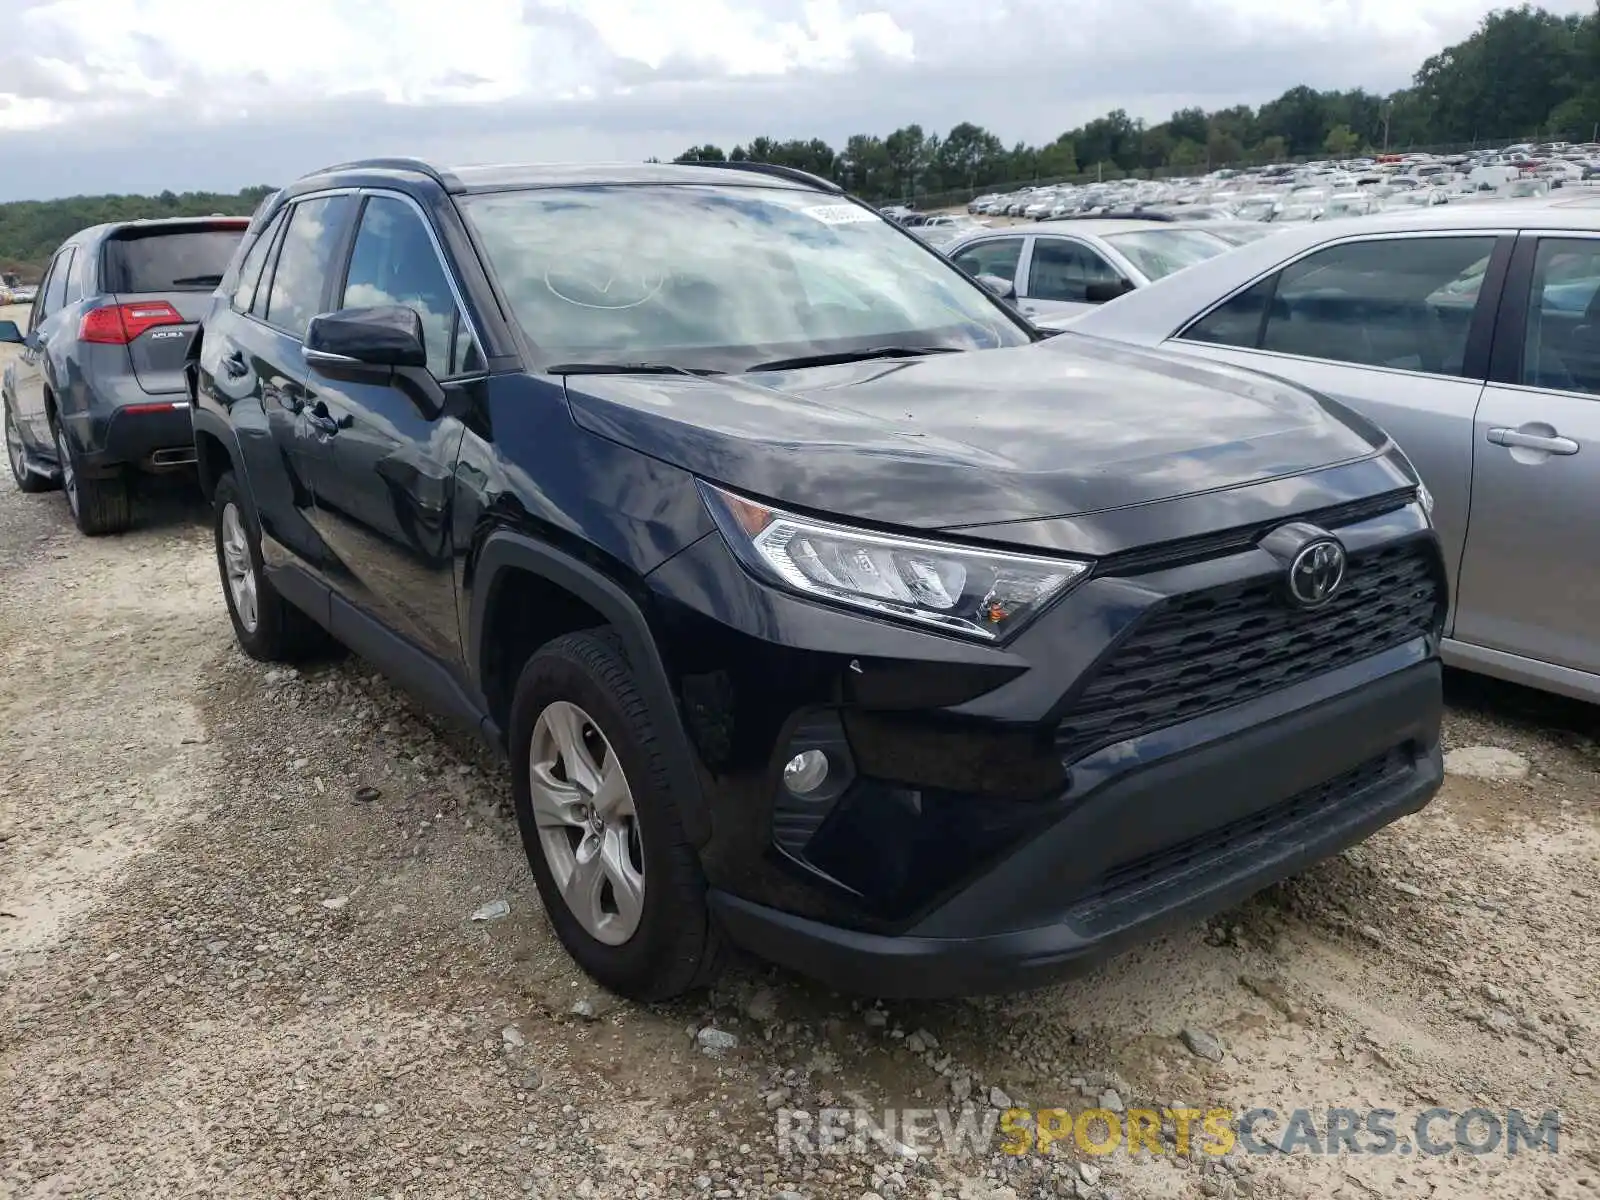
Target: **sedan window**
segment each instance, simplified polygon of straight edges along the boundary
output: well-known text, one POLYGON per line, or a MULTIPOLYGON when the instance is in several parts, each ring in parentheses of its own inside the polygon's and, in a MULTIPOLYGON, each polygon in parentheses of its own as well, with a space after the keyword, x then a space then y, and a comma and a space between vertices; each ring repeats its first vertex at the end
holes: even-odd
POLYGON ((1028 297, 1043 300, 1088 303, 1088 287, 1093 284, 1116 284, 1123 278, 1106 260, 1088 246, 1063 238, 1040 237, 1036 240, 1030 267, 1028 297))
POLYGON ((950 257, 953 262, 974 276, 988 275, 1014 282, 1017 274, 1023 243, 1021 237, 989 239, 963 248, 950 257))
POLYGON ((1181 336, 1189 340, 1248 347, 1313 358, 1452 376, 1461 375, 1484 262, 1493 249, 1494 237, 1424 237, 1348 242, 1322 249, 1284 268, 1276 277, 1245 291, 1193 324, 1181 336))
POLYGON ((1536 255, 1531 295, 1536 298, 1529 306, 1520 383, 1540 388, 1600 394, 1600 294, 1600 240, 1547 238, 1541 240, 1536 255))

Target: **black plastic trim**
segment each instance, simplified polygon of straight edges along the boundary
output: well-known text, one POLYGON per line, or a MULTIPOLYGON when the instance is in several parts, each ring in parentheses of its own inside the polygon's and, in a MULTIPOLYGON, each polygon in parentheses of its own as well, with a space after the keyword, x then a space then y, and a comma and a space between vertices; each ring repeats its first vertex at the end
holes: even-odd
POLYGON ((709 841, 712 830, 711 818, 693 762, 690 744, 666 669, 643 611, 621 586, 594 568, 530 536, 510 530, 497 530, 487 537, 476 559, 468 625, 468 662, 474 683, 481 692, 486 674, 486 657, 493 649, 484 644, 484 628, 499 574, 509 569, 523 570, 556 584, 600 612, 621 637, 638 684, 654 719, 686 834, 697 847, 709 841))

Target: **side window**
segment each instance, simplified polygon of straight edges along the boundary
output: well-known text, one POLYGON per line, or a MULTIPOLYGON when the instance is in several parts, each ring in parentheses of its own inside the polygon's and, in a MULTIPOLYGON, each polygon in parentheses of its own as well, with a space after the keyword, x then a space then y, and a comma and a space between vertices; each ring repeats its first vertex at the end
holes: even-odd
POLYGON ((84 277, 88 254, 79 254, 74 251, 69 262, 65 266, 64 274, 66 279, 63 303, 68 305, 80 301, 85 296, 84 277))
POLYGON ((261 231, 247 253, 240 269, 231 304, 235 310, 242 313, 250 311, 255 299, 259 280, 270 249, 284 221, 284 214, 280 213, 268 226, 261 231))
POLYGON ((270 238, 262 239, 270 242, 262 264, 262 271, 249 309, 250 315, 260 320, 265 320, 270 291, 284 237, 284 231, 294 207, 291 205, 284 210, 274 224, 275 229, 270 238))
POLYGON ((1027 294, 1030 299, 1088 303, 1087 288, 1092 283, 1116 283, 1121 277, 1103 258, 1090 247, 1069 239, 1043 236, 1036 238, 1030 265, 1027 294))
POLYGON ((43 306, 40 319, 45 320, 60 309, 64 302, 73 249, 69 248, 59 253, 53 264, 43 292, 43 306))
POLYGON ((1370 366, 1410 370, 1445 376, 1461 375, 1484 264, 1494 249, 1494 237, 1418 237, 1343 243, 1320 251, 1283 268, 1259 347, 1265 350, 1370 366))
POLYGON ((1180 335, 1183 339, 1205 343, 1254 349, 1259 347, 1265 308, 1274 292, 1277 277, 1271 276, 1233 297, 1188 327, 1180 335))
POLYGON ((973 275, 989 275, 1015 282, 1023 244, 1022 237, 986 240, 963 249, 952 256, 952 261, 973 275))
POLYGON ((1523 352, 1520 383, 1535 387, 1600 395, 1600 261, 1600 240, 1550 237, 1539 240, 1535 260, 1523 352))
POLYGON ((29 330, 35 329, 49 316, 48 298, 57 273, 63 261, 59 255, 49 265, 38 287, 30 314, 29 330))
POLYGON ((302 338, 311 319, 322 311, 326 285, 333 266, 335 253, 353 202, 349 195, 335 195, 301 201, 291 211, 273 274, 265 314, 268 323, 297 338, 302 338))
POLYGON ((441 378, 470 369, 464 365, 471 347, 456 344, 463 338, 469 341, 444 269, 422 218, 408 203, 392 197, 373 196, 366 203, 352 251, 340 308, 399 305, 413 309, 422 319, 430 372, 441 378))

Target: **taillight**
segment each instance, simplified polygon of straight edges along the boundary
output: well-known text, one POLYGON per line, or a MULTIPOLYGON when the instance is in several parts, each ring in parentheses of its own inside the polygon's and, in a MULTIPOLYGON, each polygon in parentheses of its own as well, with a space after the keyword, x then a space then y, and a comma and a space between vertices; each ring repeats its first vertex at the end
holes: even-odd
POLYGON ((148 330, 159 326, 184 323, 184 318, 170 303, 162 301, 107 306, 92 310, 83 316, 79 331, 79 340, 91 343, 122 345, 128 344, 148 330))

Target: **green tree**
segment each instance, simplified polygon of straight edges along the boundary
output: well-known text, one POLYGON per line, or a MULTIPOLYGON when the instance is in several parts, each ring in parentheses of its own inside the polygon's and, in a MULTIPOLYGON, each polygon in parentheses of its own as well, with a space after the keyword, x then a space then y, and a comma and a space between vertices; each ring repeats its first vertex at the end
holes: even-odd
POLYGON ((1354 155, 1361 145, 1362 139, 1346 125, 1340 124, 1330 129, 1324 141, 1323 147, 1327 154, 1336 159, 1348 158, 1354 155))

